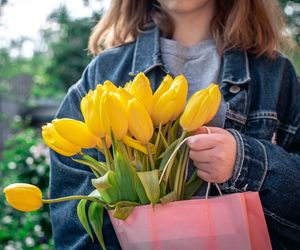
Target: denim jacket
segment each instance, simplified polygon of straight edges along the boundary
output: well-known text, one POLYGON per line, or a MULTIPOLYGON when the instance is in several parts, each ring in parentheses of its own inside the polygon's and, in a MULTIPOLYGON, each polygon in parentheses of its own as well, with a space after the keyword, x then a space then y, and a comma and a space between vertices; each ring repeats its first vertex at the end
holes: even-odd
MULTIPOLYGON (((231 132, 237 142, 237 155, 232 178, 228 182, 221 184, 222 191, 230 193, 248 191, 259 191, 272 243, 274 249, 300 249, 300 87, 294 70, 289 60, 279 54, 275 59, 269 59, 265 56, 257 57, 248 54, 244 51, 228 50, 222 56, 222 61, 219 86, 227 105, 226 118, 224 128, 231 132)), ((108 79, 121 86, 131 79, 139 72, 144 72, 150 79, 153 90, 157 88, 163 77, 167 72, 161 59, 159 43, 159 31, 155 25, 140 34, 135 41, 105 51, 91 61, 85 70, 80 80, 70 88, 57 114, 58 119, 65 117, 83 120, 80 110, 80 100, 90 89, 94 89, 96 85, 108 79)), ((100 249, 97 242, 93 243, 77 219, 76 212, 77 200, 50 205, 54 239, 56 249, 100 249)), ((93 189, 91 182, 92 174, 85 166, 75 163, 69 158, 51 151, 51 167, 50 190, 51 199, 69 195, 89 194, 93 189)), ((105 211, 103 232, 107 249, 121 249, 108 216, 105 211)), ((93 149, 86 152, 99 160, 104 160, 102 156, 93 149)))

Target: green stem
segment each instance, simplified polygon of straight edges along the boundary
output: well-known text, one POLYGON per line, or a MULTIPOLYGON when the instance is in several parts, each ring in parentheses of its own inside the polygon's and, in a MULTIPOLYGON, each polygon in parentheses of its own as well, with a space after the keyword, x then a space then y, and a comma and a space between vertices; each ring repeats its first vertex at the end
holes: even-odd
POLYGON ((104 154, 108 168, 111 170, 113 170, 112 167, 111 162, 111 158, 110 153, 107 146, 106 141, 104 137, 101 137, 101 141, 103 146, 104 154))
POLYGON ((176 171, 178 171, 178 181, 179 182, 175 183, 175 188, 176 186, 177 190, 175 190, 177 194, 179 199, 181 200, 183 198, 184 186, 184 175, 186 171, 188 160, 189 162, 189 149, 186 144, 184 147, 181 164, 182 165, 178 166, 180 168, 176 171))
POLYGON ((155 166, 152 153, 150 148, 150 144, 148 143, 147 142, 146 146, 148 154, 150 160, 151 170, 154 170, 155 168, 155 166))
POLYGON ((159 183, 163 180, 161 179, 164 178, 165 183, 168 183, 168 179, 171 171, 174 160, 176 156, 176 154, 180 148, 179 147, 179 146, 185 138, 188 133, 187 131, 182 131, 182 133, 175 147, 175 149, 170 158, 166 164, 163 170, 162 174, 160 178, 159 183))
POLYGON ((95 202, 101 202, 97 199, 92 197, 86 196, 78 195, 76 196, 69 196, 60 198, 52 199, 42 199, 42 202, 45 203, 55 203, 67 201, 74 200, 79 200, 84 199, 95 202))

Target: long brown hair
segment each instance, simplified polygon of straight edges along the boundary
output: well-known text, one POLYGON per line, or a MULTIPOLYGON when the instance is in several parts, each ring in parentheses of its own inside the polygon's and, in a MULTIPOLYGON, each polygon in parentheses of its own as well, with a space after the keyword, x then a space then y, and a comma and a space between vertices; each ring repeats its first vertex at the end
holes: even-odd
MULTIPOLYGON (((291 40, 286 34, 286 24, 281 10, 278 4, 277 0, 216 0, 216 14, 211 23, 211 30, 216 42, 218 49, 222 52, 227 49, 235 48, 248 50, 248 52, 258 56, 264 54, 273 58, 274 51, 284 49, 288 47, 292 44, 291 40)), ((91 53, 95 55, 101 52, 105 48, 116 46, 128 42, 133 41, 144 28, 146 24, 153 20, 160 29, 164 37, 171 37, 174 30, 173 22, 162 9, 156 0, 112 0, 110 8, 94 28, 89 40, 89 49, 91 53)))

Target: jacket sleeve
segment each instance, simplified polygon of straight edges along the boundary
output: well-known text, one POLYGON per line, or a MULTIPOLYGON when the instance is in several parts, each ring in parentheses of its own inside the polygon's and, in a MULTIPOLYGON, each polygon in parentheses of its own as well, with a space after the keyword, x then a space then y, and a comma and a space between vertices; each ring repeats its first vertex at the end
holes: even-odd
POLYGON ((222 189, 229 192, 252 191, 258 191, 260 196, 266 218, 269 228, 275 232, 280 236, 291 240, 300 244, 300 140, 300 85, 290 61, 286 61, 282 77, 280 93, 277 110, 278 119, 277 136, 277 145, 269 141, 248 136, 234 129, 228 129, 236 139, 237 145, 237 156, 233 176, 229 181, 221 185, 222 189))
MULTIPOLYGON (((55 249, 61 250, 70 249, 101 249, 97 239, 93 242, 80 223, 77 217, 76 208, 78 201, 69 201, 50 205, 50 210, 55 249)), ((75 162, 69 157, 62 156, 51 150, 50 153, 51 164, 50 175, 50 197, 55 198, 73 195, 88 195, 93 189, 91 183, 91 179, 93 175, 88 168, 75 162)), ((80 103, 81 99, 94 84, 94 62, 92 62, 84 72, 82 78, 74 85, 70 88, 60 107, 56 116, 58 118, 70 118, 79 120, 83 120, 80 110, 80 103)), ((120 249, 119 244, 108 216, 105 211, 103 227, 103 233, 107 249, 120 249)), ((96 159, 103 160, 103 156, 93 149, 85 150, 85 152, 96 159)))

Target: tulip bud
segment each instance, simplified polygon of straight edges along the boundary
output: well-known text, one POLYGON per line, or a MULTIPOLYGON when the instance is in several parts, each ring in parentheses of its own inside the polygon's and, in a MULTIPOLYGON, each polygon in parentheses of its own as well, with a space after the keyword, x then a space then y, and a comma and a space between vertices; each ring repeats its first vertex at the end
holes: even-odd
POLYGON ((118 94, 117 96, 120 100, 124 106, 125 107, 127 107, 129 100, 130 100, 135 97, 129 93, 126 89, 122 88, 118 88, 117 92, 118 94))
POLYGON ((61 119, 54 119, 52 122, 55 128, 59 135, 68 141, 82 148, 92 148, 96 145, 97 139, 95 136, 90 133, 85 123, 81 122, 81 121, 65 118, 61 119))
POLYGON ((149 80, 143 73, 139 73, 134 79, 131 85, 130 92, 131 94, 135 96, 135 97, 146 109, 150 115, 151 115, 153 107, 153 95, 149 80))
POLYGON ((174 120, 183 112, 186 101, 188 85, 186 80, 184 76, 180 75, 181 76, 176 77, 171 84, 171 78, 167 76, 164 80, 162 84, 164 84, 155 94, 157 99, 155 99, 153 111, 152 116, 153 121, 155 125, 159 125, 160 123, 164 124, 168 122, 174 120), (166 90, 163 94, 161 91, 165 89, 166 90), (167 89, 168 85, 170 87, 167 89))
POLYGON ((158 88, 155 92, 153 96, 153 100, 154 104, 155 106, 155 104, 164 93, 168 90, 169 90, 170 87, 173 81, 173 79, 170 75, 166 75, 158 88))
POLYGON ((97 108, 96 104, 100 107, 101 98, 104 91, 104 89, 98 86, 102 86, 103 85, 98 85, 96 91, 89 91, 89 93, 83 98, 82 98, 80 106, 84 119, 85 123, 89 130, 94 136, 99 137, 104 134, 103 127, 102 129, 100 118, 99 116, 100 108, 97 108))
POLYGON ((127 82, 124 86, 124 89, 129 92, 130 92, 131 87, 132 83, 132 81, 127 82))
POLYGON ((79 146, 72 143, 65 139, 56 131, 54 126, 52 123, 48 123, 48 124, 42 127, 42 136, 45 143, 47 145, 56 152, 62 155, 67 156, 72 156, 80 152, 82 150, 79 146))
POLYGON ((92 100, 93 100, 92 102, 95 108, 96 112, 98 115, 99 117, 100 108, 101 98, 104 92, 106 91, 104 87, 102 86, 104 85, 98 84, 96 87, 92 96, 92 100))
POLYGON ((205 124, 206 121, 209 113, 211 103, 209 97, 209 92, 206 88, 195 93, 190 99, 182 115, 181 114, 180 123, 181 127, 186 131, 189 132, 193 131, 205 124))
POLYGON ((142 143, 145 144, 149 142, 153 134, 153 124, 148 112, 147 111, 142 104, 138 102, 137 98, 133 98, 133 99, 129 101, 127 108, 128 116, 128 120, 129 130, 132 135, 138 140, 142 143))
POLYGON ((157 127, 161 124, 163 125, 170 121, 177 109, 178 100, 176 92, 173 90, 169 90, 161 96, 155 104, 153 109, 152 118, 153 122, 157 127))
POLYGON ((107 97, 107 109, 109 110, 108 114, 109 114, 110 125, 114 135, 117 140, 121 140, 127 133, 128 128, 128 124, 126 112, 125 108, 122 103, 118 97, 118 94, 114 93, 109 93, 107 97))
POLYGON ((9 185, 2 191, 5 193, 6 199, 9 204, 9 205, 18 210, 25 212, 29 212, 37 210, 42 206, 42 194, 41 190, 37 187, 29 184, 19 183, 9 185))
POLYGON ((220 91, 218 85, 214 84, 212 84, 207 88, 209 91, 209 96, 211 104, 209 112, 209 114, 205 123, 206 124, 212 120, 216 114, 219 108, 221 102, 222 96, 220 91))
POLYGON ((117 88, 111 81, 107 80, 103 83, 104 90, 105 88, 105 90, 110 92, 114 92, 118 89, 117 88))
POLYGON ((107 135, 111 136, 110 135, 111 128, 109 116, 109 109, 108 96, 109 94, 106 90, 102 95, 100 105, 99 115, 100 117, 100 127, 102 132, 100 135, 100 137, 104 137, 107 135))
POLYGON ((180 75, 176 77, 172 83, 170 90, 174 90, 175 91, 177 95, 176 98, 177 100, 176 107, 173 114, 171 118, 171 120, 175 120, 184 110, 184 106, 185 107, 188 90, 188 84, 186 78, 183 76, 185 75, 180 75))

